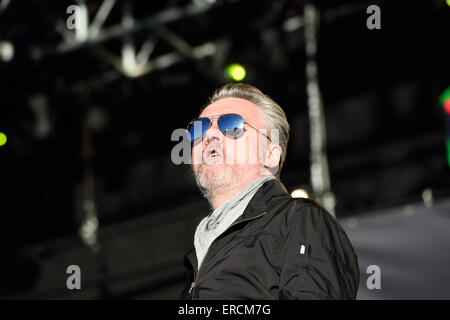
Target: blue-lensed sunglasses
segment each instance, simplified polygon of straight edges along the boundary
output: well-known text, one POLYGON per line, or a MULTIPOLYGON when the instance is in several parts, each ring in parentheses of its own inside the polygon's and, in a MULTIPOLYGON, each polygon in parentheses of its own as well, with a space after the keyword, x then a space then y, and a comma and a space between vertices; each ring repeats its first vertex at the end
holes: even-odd
POLYGON ((187 127, 188 135, 190 141, 194 142, 202 138, 206 131, 211 127, 212 123, 211 119, 218 118, 217 121, 218 126, 221 132, 227 136, 236 138, 242 135, 245 130, 244 124, 246 124, 271 141, 269 137, 258 130, 245 121, 241 115, 233 113, 227 113, 229 114, 215 115, 207 117, 202 117, 194 119, 190 121, 187 127))

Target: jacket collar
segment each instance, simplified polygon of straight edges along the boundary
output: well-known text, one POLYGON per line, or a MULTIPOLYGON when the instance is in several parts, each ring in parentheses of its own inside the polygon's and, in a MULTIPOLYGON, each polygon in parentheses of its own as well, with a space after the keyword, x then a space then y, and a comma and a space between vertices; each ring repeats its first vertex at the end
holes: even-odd
POLYGON ((236 221, 237 222, 244 220, 251 219, 266 212, 271 209, 270 206, 271 201, 276 198, 289 196, 284 185, 279 181, 274 179, 266 182, 260 187, 251 200, 247 206, 243 213, 236 221))
MULTIPOLYGON (((285 187, 280 181, 274 179, 266 182, 261 186, 250 201, 243 213, 235 222, 236 223, 243 220, 248 220, 256 217, 261 214, 266 212, 271 209, 270 205, 272 201, 277 198, 283 198, 290 197, 285 187)), ((186 267, 190 268, 188 263, 189 261, 195 271, 198 269, 196 256, 195 247, 191 247, 193 248, 186 254, 184 263, 186 267)))

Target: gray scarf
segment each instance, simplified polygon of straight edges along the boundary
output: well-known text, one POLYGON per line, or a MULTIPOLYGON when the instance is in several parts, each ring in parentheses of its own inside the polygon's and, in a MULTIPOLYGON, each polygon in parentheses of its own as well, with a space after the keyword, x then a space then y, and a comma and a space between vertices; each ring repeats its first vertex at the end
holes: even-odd
POLYGON ((249 202, 260 187, 266 182, 276 178, 273 176, 264 176, 253 181, 246 186, 237 194, 227 201, 221 206, 217 208, 200 222, 196 230, 194 238, 194 246, 195 246, 199 269, 208 250, 212 242, 226 230, 238 217, 242 215, 249 202))

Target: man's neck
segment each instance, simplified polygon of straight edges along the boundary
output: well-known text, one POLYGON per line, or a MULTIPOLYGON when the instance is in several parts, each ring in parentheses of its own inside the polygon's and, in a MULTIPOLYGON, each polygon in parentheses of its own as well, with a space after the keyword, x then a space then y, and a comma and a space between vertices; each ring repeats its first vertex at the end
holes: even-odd
POLYGON ((238 183, 231 185, 224 186, 215 190, 208 198, 210 204, 213 210, 214 210, 223 205, 227 201, 237 194, 242 190, 250 183, 263 176, 255 176, 254 178, 242 183, 238 183))
POLYGON ((230 186, 225 186, 225 187, 215 191, 214 193, 210 195, 209 199, 208 199, 213 210, 214 210, 221 206, 228 200, 238 193, 244 188, 246 184, 240 184, 232 187, 230 186))

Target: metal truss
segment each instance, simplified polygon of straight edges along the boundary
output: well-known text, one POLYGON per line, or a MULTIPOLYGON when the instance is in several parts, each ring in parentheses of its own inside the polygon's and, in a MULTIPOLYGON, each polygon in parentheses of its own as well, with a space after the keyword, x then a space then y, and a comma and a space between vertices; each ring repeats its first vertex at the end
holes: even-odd
POLYGON ((70 31, 64 23, 60 21, 56 24, 55 29, 62 37, 62 41, 54 47, 44 48, 35 48, 32 52, 32 59, 38 60, 55 55, 66 54, 87 47, 94 47, 97 54, 104 58, 117 70, 127 77, 137 77, 157 69, 165 68, 179 61, 184 57, 195 59, 201 59, 206 56, 214 54, 215 46, 209 42, 196 47, 192 47, 180 37, 165 27, 165 25, 206 12, 217 5, 213 2, 205 2, 201 4, 189 4, 183 8, 177 7, 171 7, 151 16, 136 21, 130 12, 124 12, 121 23, 104 29, 103 26, 117 0, 104 0, 95 15, 92 23, 88 23, 90 14, 84 1, 80 0, 76 6, 69 6, 67 13, 75 12, 78 21, 74 30, 70 31), (158 38, 164 39, 175 48, 175 52, 165 54, 150 61, 150 58, 158 38), (108 41, 121 39, 123 43, 120 55, 113 53, 100 46, 108 41), (139 51, 134 44, 133 34, 148 29, 153 31, 141 46, 139 51))

